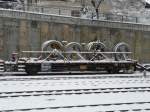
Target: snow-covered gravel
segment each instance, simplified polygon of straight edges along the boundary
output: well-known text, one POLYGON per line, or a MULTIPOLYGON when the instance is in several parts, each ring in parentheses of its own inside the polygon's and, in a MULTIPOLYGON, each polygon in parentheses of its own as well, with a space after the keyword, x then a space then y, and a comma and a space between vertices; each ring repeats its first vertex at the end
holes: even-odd
MULTIPOLYGON (((98 94, 80 95, 70 95, 52 96, 48 96, 30 97, 25 97, 13 98, 1 99, 0 102, 1 107, 0 110, 6 110, 25 109, 39 108, 54 107, 59 107, 59 106, 63 108, 64 107, 70 106, 89 105, 100 105, 99 108, 101 110, 114 110, 133 109, 137 109, 137 108, 141 109, 148 108, 150 107, 150 103, 137 104, 133 104, 127 105, 128 104, 119 105, 115 105, 116 104, 123 103, 142 102, 149 102, 150 93, 118 93, 116 94, 98 94), (114 105, 106 106, 101 104, 114 104, 114 105)), ((77 111, 80 111, 80 108, 78 107, 79 110, 77 111)), ((85 108, 87 107, 83 107, 81 108, 85 108)), ((88 106, 91 108, 93 107, 88 106)), ((98 108, 98 107, 99 106, 95 107, 98 108)), ((62 108, 58 109, 61 110, 61 109, 62 108)), ((88 112, 90 112, 89 110, 88 112)))
MULTIPOLYGON (((10 97, 4 98, 0 97, 0 107, 0 111, 7 112, 3 110, 14 110, 11 112, 20 112, 24 111, 31 112, 93 112, 110 111, 129 110, 131 111, 136 109, 142 112, 148 111, 150 107, 150 92, 146 91, 144 92, 140 92, 136 91, 138 92, 128 92, 122 93, 124 92, 110 93, 102 93, 80 94, 75 94, 65 95, 67 94, 59 95, 48 95, 34 96, 30 96, 22 97, 24 96, 16 97, 10 97), (54 107, 60 107, 58 108, 52 108, 54 107)), ((123 88, 128 87, 126 88, 139 87, 150 87, 150 79, 149 77, 145 78, 143 77, 131 78, 107 78, 87 79, 72 79, 64 79, 56 80, 52 78, 43 80, 38 79, 38 80, 32 79, 34 80, 28 80, 28 78, 35 78, 42 77, 42 76, 26 76, 21 76, 21 78, 27 78, 26 80, 18 80, 14 81, 10 80, 6 81, 0 81, 0 96, 2 95, 2 92, 6 92, 27 91, 32 91, 53 90, 58 90, 79 89, 87 89, 94 88, 92 89, 101 88, 123 88)), ((19 76, 11 77, 13 76, 6 76, 4 77, 0 77, 0 79, 5 78, 11 78, 11 79, 15 78, 19 79, 19 76)), ((43 76, 44 78, 49 77, 51 76, 43 76)), ((69 76, 72 77, 78 77, 76 76, 69 76)), ((63 77, 61 76, 55 76, 58 77, 63 77)), ((82 76, 77 76, 80 77, 84 77, 82 76)))
POLYGON ((122 79, 120 78, 117 78, 113 79, 83 79, 79 80, 75 79, 69 80, 59 80, 61 81, 55 80, 40 80, 20 81, 1 81, 0 84, 0 92, 7 92, 24 91, 30 91, 47 90, 60 90, 65 89, 63 90, 70 89, 80 89, 97 88, 109 88, 132 87, 149 87, 150 85, 150 79, 144 79, 134 78, 130 79, 126 78, 122 79))

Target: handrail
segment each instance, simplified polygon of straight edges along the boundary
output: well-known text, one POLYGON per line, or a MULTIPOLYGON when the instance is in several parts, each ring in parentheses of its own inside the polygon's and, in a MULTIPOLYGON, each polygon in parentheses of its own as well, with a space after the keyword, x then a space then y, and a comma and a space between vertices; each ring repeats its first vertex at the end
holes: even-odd
POLYGON ((131 30, 149 31, 150 31, 150 24, 146 23, 147 24, 138 22, 137 23, 135 22, 123 21, 119 21, 107 19, 104 20, 100 19, 99 20, 95 19, 86 18, 78 17, 68 16, 52 14, 41 13, 37 13, 29 11, 27 13, 27 11, 6 9, 1 9, 0 7, 0 17, 3 18, 7 18, 24 19, 38 21, 47 21, 47 22, 51 21, 70 24, 87 25, 97 26, 113 28, 132 29, 131 30))
MULTIPOLYGON (((66 52, 62 52, 60 53, 69 54, 74 54, 78 53, 83 54, 94 54, 92 53, 97 54, 102 54, 100 53, 107 54, 132 54, 132 52, 101 52, 97 51, 99 52, 96 52, 92 51, 94 52, 88 51, 84 51, 80 52, 74 51, 68 51, 66 52)), ((53 51, 22 51, 22 53, 38 53, 36 54, 41 53, 53 53, 53 51)))
MULTIPOLYGON (((93 8, 92 7, 88 7, 87 11, 87 15, 85 15, 85 13, 82 12, 82 8, 80 6, 78 7, 71 7, 53 6, 53 5, 48 7, 46 6, 39 6, 36 4, 18 4, 22 6, 23 7, 18 9, 14 7, 7 7, 2 9, 9 9, 14 11, 17 10, 21 12, 21 11, 37 13, 46 14, 52 14, 66 16, 74 17, 75 16, 80 18, 97 20, 95 13, 93 8), (78 14, 73 14, 74 9, 77 13, 78 14)), ((98 20, 106 20, 111 21, 124 22, 139 23, 139 17, 136 17, 124 15, 111 14, 105 13, 99 13, 99 18, 98 20)), ((16 4, 18 3, 15 2, 10 2, 16 4)))
MULTIPOLYGON (((41 16, 44 15, 53 15, 58 16, 56 15, 67 17, 76 17, 80 19, 88 19, 92 20, 109 21, 113 22, 130 23, 135 23, 149 25, 149 23, 150 19, 148 19, 145 17, 138 17, 126 15, 107 13, 99 13, 99 19, 96 18, 96 15, 94 11, 95 9, 89 6, 85 13, 82 8, 83 7, 72 7, 52 6, 48 7, 44 6, 39 6, 35 4, 22 4, 22 8, 20 9, 19 7, 19 9, 12 7, 5 8, 0 8, 0 16, 3 15, 4 17, 5 13, 9 13, 8 11, 11 11, 11 13, 16 12, 18 13, 17 16, 19 17, 23 17, 27 15, 34 14, 41 14, 41 16), (26 13, 28 14, 23 14, 23 12, 26 13)), ((10 14, 10 15, 11 16, 13 14, 10 14)), ((6 15, 9 16, 8 14, 6 15)), ((1 7, 1 3, 0 6, 1 7)))

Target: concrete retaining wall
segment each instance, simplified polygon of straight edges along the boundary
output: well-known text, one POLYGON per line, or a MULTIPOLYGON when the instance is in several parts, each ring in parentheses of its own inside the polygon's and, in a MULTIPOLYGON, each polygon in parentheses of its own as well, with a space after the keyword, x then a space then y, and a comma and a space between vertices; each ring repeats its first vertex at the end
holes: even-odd
POLYGON ((128 43, 132 48, 133 54, 135 58, 142 62, 150 62, 150 29, 150 25, 146 25, 134 23, 135 24, 127 23, 115 22, 105 21, 101 21, 77 18, 73 17, 67 17, 52 15, 46 15, 34 13, 18 12, 19 11, 0 10, 0 57, 3 59, 8 59, 13 51, 19 52, 23 50, 39 50, 41 49, 41 45, 44 41, 52 39, 62 41, 64 40, 69 42, 73 41, 82 42, 88 42, 92 41, 99 40, 103 42, 107 45, 109 49, 112 48, 116 44, 123 41, 128 43))

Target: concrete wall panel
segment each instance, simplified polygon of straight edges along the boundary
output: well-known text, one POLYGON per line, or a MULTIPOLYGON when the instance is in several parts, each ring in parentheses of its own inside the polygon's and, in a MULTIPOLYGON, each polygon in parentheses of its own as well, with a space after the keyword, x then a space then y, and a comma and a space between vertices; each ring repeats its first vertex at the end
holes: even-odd
POLYGON ((56 40, 62 41, 64 40, 69 42, 74 41, 81 42, 88 42, 95 41, 99 40, 106 44, 109 50, 112 50, 115 45, 120 42, 125 42, 129 44, 130 45, 133 52, 133 56, 137 59, 142 62, 150 62, 150 36, 149 38, 150 32, 148 31, 143 31, 131 29, 125 29, 108 27, 96 26, 89 25, 71 24, 52 22, 38 21, 34 20, 14 19, 12 22, 12 19, 4 18, 0 18, 0 48, 1 54, 0 52, 0 57, 4 59, 8 59, 13 51, 21 52, 23 50, 41 50, 41 44, 46 41, 49 40, 55 39, 56 40))

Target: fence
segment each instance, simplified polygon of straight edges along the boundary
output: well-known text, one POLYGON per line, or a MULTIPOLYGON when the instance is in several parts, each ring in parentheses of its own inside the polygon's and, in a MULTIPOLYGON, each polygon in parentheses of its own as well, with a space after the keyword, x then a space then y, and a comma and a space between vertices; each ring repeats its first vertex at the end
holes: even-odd
MULTIPOLYGON (((102 20, 110 21, 123 22, 140 23, 142 23, 141 18, 137 17, 123 15, 119 15, 103 13, 99 13, 99 18, 97 19, 94 8, 90 7, 89 6, 87 10, 86 11, 85 13, 80 6, 78 7, 65 7, 59 6, 61 7, 55 6, 51 6, 47 7, 39 6, 36 4, 20 4, 12 2, 11 1, 12 5, 12 6, 7 7, 7 5, 0 5, 0 7, 14 10, 19 10, 27 12, 31 12, 43 14, 59 15, 63 16, 76 17, 85 19, 102 20)), ((6 2, 4 3, 8 3, 10 2, 6 2)))

